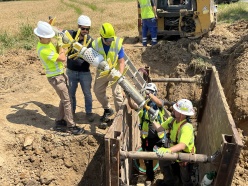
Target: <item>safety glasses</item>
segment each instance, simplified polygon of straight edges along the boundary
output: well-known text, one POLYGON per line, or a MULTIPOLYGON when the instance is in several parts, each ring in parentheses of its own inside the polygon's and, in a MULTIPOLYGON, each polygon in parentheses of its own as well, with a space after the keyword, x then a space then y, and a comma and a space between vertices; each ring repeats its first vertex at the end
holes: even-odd
POLYGON ((114 41, 114 38, 104 38, 105 42, 110 42, 114 41))
POLYGON ((89 31, 90 29, 91 28, 86 28, 81 26, 77 26, 82 30, 84 30, 89 31))

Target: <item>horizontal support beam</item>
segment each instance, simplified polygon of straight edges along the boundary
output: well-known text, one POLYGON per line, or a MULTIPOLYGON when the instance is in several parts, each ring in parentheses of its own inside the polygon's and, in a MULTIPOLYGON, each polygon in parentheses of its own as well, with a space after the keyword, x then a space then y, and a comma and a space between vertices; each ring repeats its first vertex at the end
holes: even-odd
POLYGON ((175 161, 177 160, 185 162, 205 162, 203 163, 211 162, 211 157, 206 156, 208 155, 201 154, 183 153, 165 153, 163 157, 159 157, 156 153, 157 152, 148 152, 130 151, 120 151, 120 152, 121 159, 130 158, 135 159, 139 159, 158 160, 168 160, 175 161))
POLYGON ((154 82, 179 82, 190 83, 194 83, 199 82, 199 79, 193 78, 151 78, 151 81, 154 82))

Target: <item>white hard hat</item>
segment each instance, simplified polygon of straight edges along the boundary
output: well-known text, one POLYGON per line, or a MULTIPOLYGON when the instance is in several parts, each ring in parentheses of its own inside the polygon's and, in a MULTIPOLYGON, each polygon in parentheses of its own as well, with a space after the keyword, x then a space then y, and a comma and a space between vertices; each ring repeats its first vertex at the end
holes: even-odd
POLYGON ((174 109, 178 112, 184 115, 188 116, 192 116, 196 113, 195 112, 193 108, 192 102, 186 99, 182 99, 180 100, 176 103, 173 106, 174 109))
POLYGON ((39 21, 37 25, 37 28, 34 29, 34 33, 38 36, 44 38, 51 38, 55 36, 55 34, 54 30, 53 30, 51 25, 48 23, 43 21, 39 21))
POLYGON ((78 25, 85 26, 91 26, 91 21, 89 17, 84 15, 81 15, 78 19, 78 25))
POLYGON ((148 83, 145 87, 146 90, 150 90, 154 92, 155 93, 157 93, 157 88, 155 84, 153 83, 148 83))

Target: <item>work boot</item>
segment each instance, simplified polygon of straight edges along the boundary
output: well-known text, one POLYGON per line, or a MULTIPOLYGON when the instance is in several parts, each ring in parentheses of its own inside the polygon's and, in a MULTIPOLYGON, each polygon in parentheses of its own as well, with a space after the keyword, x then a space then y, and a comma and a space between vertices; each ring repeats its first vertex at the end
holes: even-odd
POLYGON ((101 115, 100 121, 102 122, 106 122, 110 119, 108 118, 114 114, 114 113, 113 109, 109 108, 110 109, 104 109, 104 113, 102 117, 101 115))
POLYGON ((70 126, 72 127, 67 127, 67 132, 72 134, 75 135, 79 135, 84 133, 86 131, 82 128, 80 128, 76 126, 70 126))
POLYGON ((63 119, 61 120, 55 121, 55 125, 58 126, 67 126, 67 122, 63 119))
POLYGON ((67 122, 63 119, 61 120, 59 120, 55 121, 55 127, 54 125, 53 130, 63 132, 67 131, 66 130, 67 122))
POLYGON ((89 122, 93 122, 94 121, 94 117, 93 113, 86 113, 86 117, 89 122))

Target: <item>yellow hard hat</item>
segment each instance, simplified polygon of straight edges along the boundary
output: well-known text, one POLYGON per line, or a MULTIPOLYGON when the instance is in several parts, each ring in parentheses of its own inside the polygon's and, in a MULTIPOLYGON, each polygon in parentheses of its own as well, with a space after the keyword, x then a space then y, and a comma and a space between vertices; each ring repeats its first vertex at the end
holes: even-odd
POLYGON ((113 27, 110 23, 103 23, 100 29, 100 35, 104 38, 111 38, 115 37, 115 31, 113 27))

